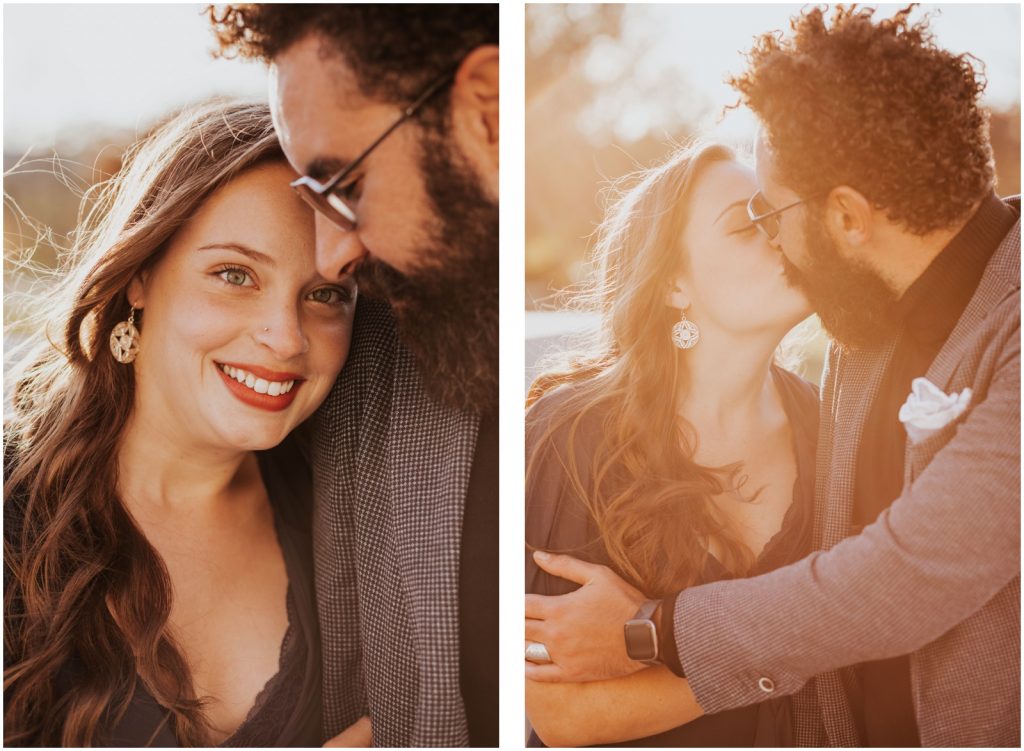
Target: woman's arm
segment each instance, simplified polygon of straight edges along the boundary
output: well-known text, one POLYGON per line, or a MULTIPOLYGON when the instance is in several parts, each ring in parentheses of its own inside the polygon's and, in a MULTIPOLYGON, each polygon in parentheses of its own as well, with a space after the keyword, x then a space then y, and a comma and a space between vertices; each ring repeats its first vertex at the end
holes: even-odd
POLYGON ((703 712, 690 689, 688 681, 678 677, 665 667, 651 667, 623 678, 585 683, 571 683, 555 684, 526 680, 526 699, 527 715, 537 735, 547 746, 581 746, 605 744, 640 738, 664 732, 702 716, 703 712))

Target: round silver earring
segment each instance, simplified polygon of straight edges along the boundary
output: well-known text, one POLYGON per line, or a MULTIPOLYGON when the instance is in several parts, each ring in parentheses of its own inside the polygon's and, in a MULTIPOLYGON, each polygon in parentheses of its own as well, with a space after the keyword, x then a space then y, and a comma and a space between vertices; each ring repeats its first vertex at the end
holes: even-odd
POLYGON ((135 308, 132 306, 127 320, 117 324, 112 331, 110 339, 110 349, 115 359, 122 364, 131 364, 135 359, 139 350, 139 332, 134 324, 135 308))
POLYGON ((672 332, 672 338, 676 347, 680 349, 689 349, 695 346, 698 342, 700 338, 700 331, 696 324, 686 318, 685 312, 683 312, 680 320, 673 325, 672 332))

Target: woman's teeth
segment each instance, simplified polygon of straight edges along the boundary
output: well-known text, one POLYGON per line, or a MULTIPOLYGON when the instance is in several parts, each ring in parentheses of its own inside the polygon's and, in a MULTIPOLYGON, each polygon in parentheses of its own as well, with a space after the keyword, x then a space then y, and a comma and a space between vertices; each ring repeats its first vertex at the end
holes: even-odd
POLYGON ((267 394, 271 396, 278 396, 288 393, 294 386, 294 380, 279 382, 258 378, 251 373, 229 365, 220 365, 221 370, 230 377, 259 394, 267 394))

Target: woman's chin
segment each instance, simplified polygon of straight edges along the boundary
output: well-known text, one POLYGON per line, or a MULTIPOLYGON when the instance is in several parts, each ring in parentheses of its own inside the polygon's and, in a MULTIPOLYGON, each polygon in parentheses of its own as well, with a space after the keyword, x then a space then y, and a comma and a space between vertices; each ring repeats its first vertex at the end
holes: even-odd
POLYGON ((223 447, 244 452, 253 451, 263 451, 273 448, 281 443, 291 431, 292 427, 250 425, 246 426, 235 425, 228 429, 219 431, 223 447))

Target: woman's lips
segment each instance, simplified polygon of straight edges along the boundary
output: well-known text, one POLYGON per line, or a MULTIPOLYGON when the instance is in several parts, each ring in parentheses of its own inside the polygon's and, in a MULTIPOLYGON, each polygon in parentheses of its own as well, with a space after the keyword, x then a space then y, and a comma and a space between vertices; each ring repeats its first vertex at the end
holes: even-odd
POLYGON ((304 381, 298 374, 268 370, 255 365, 228 363, 217 363, 217 370, 228 389, 234 396, 247 405, 268 411, 280 411, 285 409, 294 401, 296 393, 304 381))

